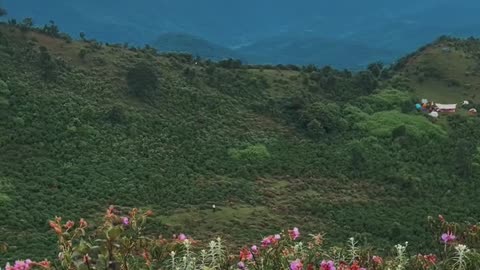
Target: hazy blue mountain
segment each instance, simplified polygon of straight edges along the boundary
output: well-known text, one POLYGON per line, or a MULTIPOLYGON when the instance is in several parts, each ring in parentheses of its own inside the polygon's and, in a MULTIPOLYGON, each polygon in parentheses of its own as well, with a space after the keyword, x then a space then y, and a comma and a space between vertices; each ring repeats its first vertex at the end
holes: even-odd
POLYGON ((243 57, 239 54, 233 50, 213 43, 201 38, 192 35, 179 33, 167 33, 160 35, 153 43, 152 41, 152 46, 159 50, 161 52, 172 52, 189 53, 195 56, 199 56, 203 58, 208 58, 214 60, 219 60, 231 58, 242 59, 243 57))
MULTIPOLYGON (((315 55, 308 56, 313 50, 306 44, 297 50, 283 50, 284 55, 264 55, 263 44, 272 38, 281 37, 292 39, 286 43, 299 44, 305 41, 304 33, 311 39, 329 40, 342 43, 341 47, 363 47, 364 55, 372 53, 365 51, 379 49, 379 58, 383 59, 384 52, 394 52, 397 57, 443 34, 449 34, 465 36, 480 34, 480 24, 477 14, 480 9, 480 1, 472 0, 416 0, 394 1, 376 0, 362 1, 340 0, 336 1, 320 0, 245 0, 241 1, 229 0, 139 0, 135 1, 123 0, 89 0, 75 1, 53 0, 4 0, 1 4, 7 8, 11 16, 19 18, 26 17, 33 17, 37 23, 42 24, 52 19, 64 30, 75 36, 82 30, 90 37, 109 42, 127 42, 140 45, 151 42, 166 33, 182 33, 195 36, 223 47, 234 49, 247 50, 250 55, 259 57, 256 61, 263 59, 284 59, 290 61, 297 59, 303 64, 304 59, 310 58, 315 61, 315 55), (253 51, 256 47, 260 51, 253 51)), ((364 56, 356 63, 357 57, 352 57, 351 67, 363 62, 364 56)), ((332 53, 345 51, 330 48, 332 53)), ((178 44, 179 49, 184 45, 178 44)))
POLYGON ((321 66, 325 65, 329 65, 341 68, 356 68, 364 66, 375 61, 392 62, 398 54, 396 52, 383 49, 373 48, 362 44, 349 41, 329 39, 322 38, 309 35, 283 35, 277 37, 266 39, 238 49, 237 51, 246 57, 250 62, 257 63, 279 64, 286 63, 294 63, 303 65, 314 64, 321 66))

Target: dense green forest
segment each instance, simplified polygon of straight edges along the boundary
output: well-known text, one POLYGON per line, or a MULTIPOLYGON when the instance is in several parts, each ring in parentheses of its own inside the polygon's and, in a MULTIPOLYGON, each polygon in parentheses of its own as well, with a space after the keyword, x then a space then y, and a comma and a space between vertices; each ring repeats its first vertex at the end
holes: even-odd
POLYGON ((181 54, 159 54, 150 47, 136 48, 115 44, 103 44, 82 33, 79 42, 61 33, 53 22, 41 28, 32 28, 32 19, 26 19, 21 22, 11 21, 0 26, 0 242, 8 246, 1 260, 23 258, 26 254, 36 260, 55 257, 55 236, 49 234, 48 220, 57 214, 68 219, 88 218, 93 221, 108 205, 154 209, 152 232, 166 235, 182 232, 194 235, 201 240, 221 235, 232 243, 247 243, 281 228, 300 226, 304 232, 325 231, 330 242, 341 242, 353 235, 363 243, 387 247, 408 240, 420 250, 427 250, 439 240, 431 238, 426 225, 427 216, 442 214, 451 219, 473 222, 479 215, 480 154, 477 149, 480 141, 480 118, 465 115, 463 109, 453 115, 441 115, 437 122, 414 109, 418 98, 441 99, 456 103, 468 99, 471 107, 476 107, 475 99, 480 63, 480 42, 474 39, 460 40, 445 37, 400 60, 389 68, 375 62, 363 71, 354 73, 327 67, 281 65, 277 66, 248 66, 234 60, 211 62, 181 54), (217 211, 211 211, 211 204, 217 205, 217 211), (436 97, 436 88, 443 90, 436 97))

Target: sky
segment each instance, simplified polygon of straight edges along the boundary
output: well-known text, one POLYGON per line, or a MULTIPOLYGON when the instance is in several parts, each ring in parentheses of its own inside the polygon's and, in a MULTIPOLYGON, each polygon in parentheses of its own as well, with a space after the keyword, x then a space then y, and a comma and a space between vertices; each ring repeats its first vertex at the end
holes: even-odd
POLYGON ((225 47, 238 48, 273 38, 295 39, 301 36, 338 40, 401 53, 406 53, 443 34, 465 37, 473 35, 480 35, 480 20, 477 19, 480 8, 480 1, 474 0, 343 0, 244 0, 240 1, 226 0, 86 0, 80 1, 52 0, 0 0, 0 4, 6 7, 12 17, 18 18, 31 17, 40 25, 53 19, 62 29, 77 38, 79 32, 85 32, 87 36, 107 42, 142 44, 150 43, 163 33, 182 33, 194 35, 225 47))

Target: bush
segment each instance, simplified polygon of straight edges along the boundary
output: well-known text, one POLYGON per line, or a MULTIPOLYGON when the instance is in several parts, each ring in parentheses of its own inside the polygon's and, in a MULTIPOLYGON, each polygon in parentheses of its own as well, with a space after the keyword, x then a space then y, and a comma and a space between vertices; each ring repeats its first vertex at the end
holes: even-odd
POLYGON ((0 79, 0 95, 8 95, 10 93, 7 83, 0 79))
POLYGON ((87 54, 87 49, 86 51, 83 47, 79 52, 79 57, 83 60, 84 60, 87 54))
POLYGON ((234 159, 239 160, 256 161, 268 159, 271 156, 268 150, 265 145, 259 144, 255 145, 251 145, 247 147, 244 149, 230 149, 229 151, 229 155, 234 159))
POLYGON ((157 91, 158 87, 158 78, 155 70, 150 64, 143 62, 136 64, 133 68, 129 69, 126 78, 129 90, 131 94, 137 97, 142 98, 146 98, 154 96, 157 91))
POLYGON ((40 57, 39 61, 40 67, 42 70, 42 78, 48 81, 52 81, 56 79, 58 74, 57 71, 57 66, 56 64, 49 53, 46 47, 42 46, 40 48, 40 57))
POLYGON ((323 127, 325 133, 335 133, 342 130, 348 126, 348 124, 342 116, 340 107, 334 103, 328 103, 316 102, 307 107, 304 113, 303 117, 306 125, 316 129, 323 127))
POLYGON ((403 114, 397 111, 388 111, 384 112, 379 112, 372 115, 366 120, 358 123, 358 125, 361 129, 366 131, 375 136, 379 137, 388 138, 392 136, 401 136, 402 134, 406 134, 420 140, 422 138, 430 140, 437 139, 445 136, 446 134, 442 127, 430 123, 425 117, 421 116, 403 114))
POLYGON ((126 122, 127 122, 127 117, 122 107, 117 106, 113 106, 110 110, 107 115, 107 118, 111 123, 116 124, 122 124, 126 122))

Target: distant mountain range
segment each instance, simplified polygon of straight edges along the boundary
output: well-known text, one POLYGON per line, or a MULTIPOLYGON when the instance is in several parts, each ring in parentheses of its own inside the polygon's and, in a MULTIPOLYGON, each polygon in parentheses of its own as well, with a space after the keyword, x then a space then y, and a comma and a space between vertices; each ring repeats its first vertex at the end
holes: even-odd
POLYGON ((362 44, 349 41, 330 39, 307 35, 303 36, 298 36, 284 35, 277 37, 263 40, 238 49, 246 58, 254 62, 259 63, 279 64, 286 63, 293 63, 302 65, 315 64, 320 66, 329 65, 341 68, 357 68, 368 64, 375 61, 391 62, 398 54, 393 51, 370 47, 362 44))
POLYGON ((230 49, 198 37, 186 34, 171 33, 162 35, 151 44, 161 52, 183 52, 209 59, 218 60, 229 58, 239 59, 247 63, 254 64, 279 64, 292 63, 300 65, 304 65, 313 64, 321 66, 328 65, 335 66, 339 68, 357 68, 362 67, 372 62, 377 61, 389 62, 395 59, 397 53, 393 51, 369 47, 361 44, 357 44, 340 40, 331 40, 322 38, 305 36, 280 36, 259 41, 252 44, 234 49, 230 49))
POLYGON ((394 1, 375 0, 363 1, 340 0, 336 1, 318 0, 249 0, 237 1, 215 0, 196 1, 192 0, 140 0, 136 1, 120 0, 92 0, 74 1, 52 0, 0 0, 0 4, 6 7, 11 17, 33 17, 38 24, 43 24, 52 19, 65 31, 76 37, 81 30, 90 37, 109 42, 129 43, 139 45, 153 43, 157 47, 174 51, 189 51, 221 58, 227 56, 245 57, 250 62, 261 62, 302 64, 306 63, 331 64, 338 67, 356 67, 372 60, 389 60, 400 56, 444 34, 460 36, 480 35, 480 23, 477 10, 480 10, 480 1, 472 0, 416 0, 394 1))
POLYGON ((229 58, 240 59, 244 60, 240 54, 229 48, 218 45, 196 36, 180 33, 167 33, 159 36, 156 40, 152 42, 152 46, 162 52, 174 52, 187 53, 204 58, 215 60, 220 60, 229 58))

